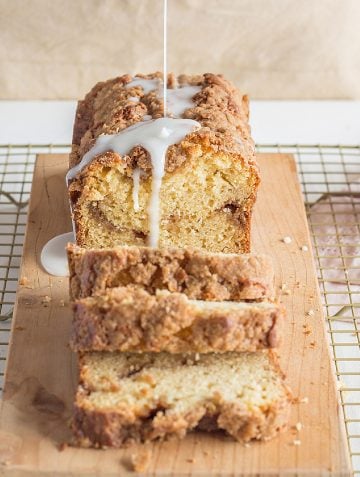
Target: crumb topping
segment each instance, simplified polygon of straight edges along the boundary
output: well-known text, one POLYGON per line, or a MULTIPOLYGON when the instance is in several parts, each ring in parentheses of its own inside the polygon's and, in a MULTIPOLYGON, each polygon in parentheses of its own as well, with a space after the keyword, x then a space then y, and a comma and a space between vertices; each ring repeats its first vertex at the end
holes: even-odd
MULTIPOLYGON (((181 117, 197 121, 202 125, 201 129, 187 136, 186 140, 169 148, 165 166, 166 171, 171 172, 180 166, 184 162, 196 143, 200 143, 204 149, 210 148, 238 154, 255 167, 255 150, 248 122, 248 97, 239 92, 232 84, 220 75, 208 74, 194 76, 184 75, 176 77, 172 74, 168 74, 168 88, 187 86, 201 86, 201 90, 193 97, 194 107, 186 110, 181 117)), ((125 75, 97 84, 78 105, 73 138, 73 146, 70 158, 70 168, 81 162, 82 157, 94 144, 97 137, 103 134, 115 134, 149 117, 156 119, 163 116, 163 100, 156 91, 144 92, 141 85, 127 86, 133 79, 130 75, 125 75)), ((131 172, 133 168, 139 167, 148 173, 151 169, 151 162, 147 151, 140 147, 135 147, 128 155, 122 158, 131 172)), ((137 78, 162 81, 162 72, 147 75, 137 74, 137 78)), ((119 155, 110 152, 114 157, 119 155)))

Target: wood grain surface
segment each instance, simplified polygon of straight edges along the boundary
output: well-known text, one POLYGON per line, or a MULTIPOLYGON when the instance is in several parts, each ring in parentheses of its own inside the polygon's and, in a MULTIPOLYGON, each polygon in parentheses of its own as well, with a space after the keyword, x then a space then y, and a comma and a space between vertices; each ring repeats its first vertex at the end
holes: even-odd
MULTIPOLYGON (((145 475, 178 476, 351 476, 347 446, 327 340, 305 214, 294 161, 290 155, 259 155, 262 181, 253 221, 253 251, 271 254, 276 270, 277 286, 288 313, 280 355, 282 367, 295 397, 289 430, 274 440, 245 447, 219 434, 192 433, 184 439, 146 445, 152 455, 145 475), (281 240, 286 236, 293 238, 289 245, 281 240), (301 251, 302 245, 308 245, 309 251, 301 251), (312 317, 307 314, 310 309, 316 311, 312 317), (301 422, 300 432, 293 427, 301 422)), ((0 476, 42 475, 121 476, 134 475, 131 465, 131 456, 140 452, 144 447, 103 451, 68 447, 58 450, 70 437, 67 423, 71 415, 72 400, 77 381, 75 356, 69 349, 68 344, 71 316, 68 306, 68 279, 49 276, 41 267, 39 259, 42 248, 51 237, 72 230, 64 179, 67 163, 67 155, 40 155, 36 165, 21 270, 21 278, 14 315, 0 421, 0 476)))

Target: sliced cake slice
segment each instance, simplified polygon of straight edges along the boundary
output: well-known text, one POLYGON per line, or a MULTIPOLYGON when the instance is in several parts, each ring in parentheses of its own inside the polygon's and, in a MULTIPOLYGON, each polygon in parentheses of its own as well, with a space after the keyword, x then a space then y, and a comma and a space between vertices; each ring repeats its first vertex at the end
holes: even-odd
POLYGON ((67 249, 69 262, 70 276, 70 296, 72 300, 97 294, 102 294, 106 289, 120 286, 135 285, 145 289, 150 293, 154 294, 157 289, 184 293, 191 299, 216 301, 229 300, 235 301, 246 300, 260 300, 273 298, 274 292, 274 273, 270 257, 265 255, 209 253, 192 249, 163 249, 143 247, 118 247, 102 249, 85 249, 70 243, 67 249))
POLYGON ((281 372, 274 356, 270 351, 252 353, 207 354, 191 357, 177 354, 157 353, 118 353, 94 352, 80 356, 80 384, 77 392, 72 426, 76 445, 98 447, 120 447, 127 444, 165 438, 172 435, 184 437, 187 432, 196 428, 204 430, 223 430, 243 444, 253 439, 266 440, 273 437, 287 425, 290 405, 290 395, 281 372))
POLYGON ((276 303, 270 302, 251 303, 227 301, 223 302, 190 300, 184 294, 161 291, 153 295, 141 289, 130 287, 120 287, 107 290, 103 295, 84 298, 75 302, 73 306, 74 313, 72 335, 72 346, 75 351, 120 351, 153 352, 166 351, 172 353, 196 352, 200 353, 234 351, 254 351, 279 345, 284 309, 276 303))

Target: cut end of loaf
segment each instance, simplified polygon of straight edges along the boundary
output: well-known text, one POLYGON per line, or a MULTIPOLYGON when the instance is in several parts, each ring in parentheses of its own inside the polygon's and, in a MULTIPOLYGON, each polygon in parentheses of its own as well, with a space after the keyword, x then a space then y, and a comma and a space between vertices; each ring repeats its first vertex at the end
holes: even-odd
MULTIPOLYGON (((258 177, 250 166, 245 164, 241 157, 221 152, 215 152, 194 134, 182 143, 180 154, 188 158, 179 169, 166 173, 162 181, 160 197, 159 247, 194 247, 213 252, 238 253, 250 252, 250 232, 251 214, 258 184, 258 177)), ((73 199, 73 209, 77 243, 86 247, 108 247, 116 245, 136 245, 143 246, 149 244, 149 217, 148 213, 153 177, 144 171, 140 179, 139 194, 139 208, 135 211, 133 197, 133 169, 128 167, 124 160, 114 153, 108 153, 103 157, 93 162, 70 187, 70 194, 73 199)))
MULTIPOLYGON (((159 247, 194 247, 214 252, 245 253, 250 251, 250 231, 252 210, 260 180, 248 120, 248 99, 220 75, 206 74, 192 77, 183 75, 169 83, 173 86, 177 81, 182 85, 197 85, 200 90, 193 98, 193 105, 182 114, 182 118, 196 120, 202 126, 199 130, 186 136, 180 143, 169 147, 166 157, 165 170, 160 193, 160 202, 159 247)), ((148 211, 150 199, 152 176, 151 160, 147 151, 138 145, 123 157, 111 151, 99 155, 70 183, 69 190, 75 223, 77 243, 85 247, 107 247, 115 245, 149 245, 149 222, 148 211), (135 167, 141 172, 139 192, 139 209, 135 210, 133 197, 134 185, 133 178, 135 167)), ((162 99, 157 97, 156 91, 144 92, 142 86, 126 87, 131 80, 129 74, 97 85, 79 104, 74 129, 74 142, 70 160, 71 167, 77 165, 101 134, 115 134, 143 120, 144 116, 150 116, 155 119, 162 116, 162 99)), ((158 74, 144 76, 145 79, 161 79, 158 74)))
POLYGON ((174 435, 182 438, 188 431, 198 428, 205 430, 223 430, 242 443, 252 440, 265 440, 273 437, 287 425, 290 403, 290 396, 273 354, 266 352, 253 353, 236 353, 196 355, 171 355, 164 353, 90 353, 82 355, 80 362, 80 385, 76 399, 73 429, 79 445, 98 447, 120 447, 127 444, 165 438, 174 435))

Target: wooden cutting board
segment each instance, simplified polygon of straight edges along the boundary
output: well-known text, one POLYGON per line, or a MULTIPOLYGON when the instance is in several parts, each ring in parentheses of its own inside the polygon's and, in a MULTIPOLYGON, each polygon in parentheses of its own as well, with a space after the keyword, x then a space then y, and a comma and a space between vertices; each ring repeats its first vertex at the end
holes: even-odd
MULTIPOLYGON (((302 476, 351 476, 347 446, 328 345, 305 213, 294 161, 290 155, 259 155, 262 181, 253 223, 253 251, 271 254, 275 263, 278 291, 283 283, 290 293, 281 295, 288 313, 280 355, 283 369, 297 402, 292 407, 290 429, 274 440, 245 447, 221 435, 193 433, 184 439, 148 445, 152 455, 146 475, 177 476, 302 476), (289 245, 281 240, 286 236, 293 238, 289 245), (302 423, 300 432, 293 428, 298 423, 302 423), (309 251, 301 251, 302 245, 308 245, 309 251), (306 315, 310 309, 316 311, 313 316, 306 315)), ((71 475, 123 476, 134 475, 130 463, 131 455, 139 452, 139 447, 122 450, 87 450, 68 447, 60 452, 59 446, 70 437, 67 422, 71 414, 72 397, 76 387, 76 360, 68 346, 71 315, 68 306, 68 279, 49 276, 40 266, 39 259, 42 248, 51 237, 72 230, 64 178, 67 165, 67 155, 40 155, 36 165, 21 270, 21 276, 14 316, 0 422, 0 475, 66 476, 71 475)))

